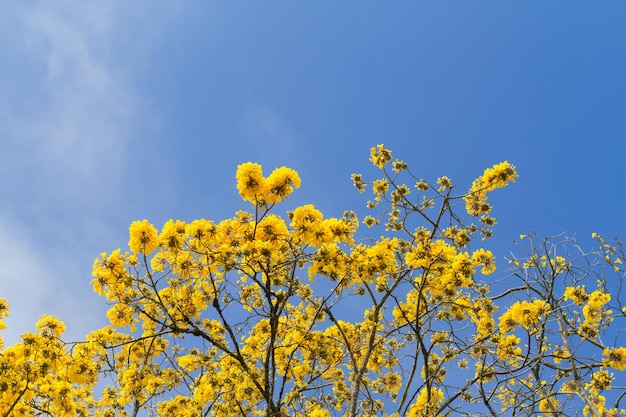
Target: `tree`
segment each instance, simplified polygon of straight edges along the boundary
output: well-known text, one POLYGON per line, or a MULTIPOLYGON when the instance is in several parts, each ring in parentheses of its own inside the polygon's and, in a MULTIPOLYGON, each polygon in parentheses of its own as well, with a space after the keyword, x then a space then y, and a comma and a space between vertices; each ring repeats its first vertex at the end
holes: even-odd
MULTIPOLYGON (((430 182, 416 177, 405 162, 392 159, 392 152, 379 145, 371 149, 370 160, 382 176, 367 182, 360 173, 352 176, 355 188, 363 194, 369 186, 374 198, 366 204, 373 214, 363 217, 367 230, 357 230, 360 222, 351 210, 339 218, 326 218, 312 205, 300 206, 280 217, 280 205, 301 183, 296 171, 282 166, 265 177, 259 164, 245 163, 237 168, 237 189, 250 208, 224 220, 167 221, 160 232, 145 219, 130 225, 129 251, 104 253, 94 262, 92 287, 111 304, 107 316, 112 324, 89 334, 82 342, 63 343, 63 322, 46 315, 36 325, 37 333, 24 334, 21 342, 0 352, 0 415, 106 416, 131 415, 198 416, 319 416, 562 415, 617 416, 625 388, 615 386, 615 373, 626 369, 626 348, 620 345, 626 307, 621 305, 624 251, 620 241, 612 245, 597 235, 598 249, 587 253, 570 237, 521 236, 509 270, 495 279, 495 256, 486 248, 473 248, 477 238, 488 239, 495 223, 488 200, 489 193, 516 180, 515 167, 505 161, 485 170, 466 193, 457 194, 449 177, 430 182)), ((0 320, 8 314, 8 302, 0 302, 0 320)))

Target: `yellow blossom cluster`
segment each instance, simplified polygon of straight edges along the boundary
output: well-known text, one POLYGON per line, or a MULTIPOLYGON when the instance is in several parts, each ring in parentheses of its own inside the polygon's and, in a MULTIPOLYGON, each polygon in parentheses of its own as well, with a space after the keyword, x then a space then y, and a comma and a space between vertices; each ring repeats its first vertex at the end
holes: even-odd
MULTIPOLYGON (((0 351, 0 415, 7 416, 45 415, 68 416, 84 415, 94 404, 94 387, 98 380, 98 373, 102 367, 96 359, 99 346, 89 343, 76 344, 70 352, 60 338, 65 330, 65 325, 59 318, 44 314, 36 324, 37 333, 29 332, 22 334, 21 341, 0 351)), ((0 298, 0 317, 6 317, 8 313, 8 302, 0 298)))
POLYGON ((559 403, 557 399, 556 398, 552 396, 553 397, 542 398, 539 403, 539 411, 543 413, 547 413, 547 415, 556 414, 559 410, 559 403))
MULTIPOLYGON (((276 208, 301 184, 298 172, 282 166, 265 177, 261 165, 249 162, 237 167, 237 189, 248 207, 223 220, 169 220, 159 229, 144 219, 130 224, 128 247, 101 254, 93 263, 92 289, 107 300, 109 325, 88 334, 83 342, 64 344, 65 323, 53 316, 44 315, 19 343, 5 349, 0 342, 0 415, 9 417, 29 415, 79 416, 148 415, 196 417, 265 416, 401 416, 424 417, 500 410, 505 415, 551 415, 576 409, 594 417, 618 415, 609 405, 619 371, 626 371, 626 348, 607 345, 602 332, 615 320, 626 318, 619 301, 611 306, 611 286, 602 281, 592 293, 586 275, 595 264, 580 262, 548 245, 533 245, 531 237, 521 238, 531 246, 524 259, 513 259, 509 281, 503 281, 491 250, 475 246, 475 235, 489 236, 494 224, 486 194, 517 179, 514 166, 505 161, 485 170, 465 195, 454 195, 454 184, 444 175, 432 183, 413 174, 405 162, 392 159, 392 151, 379 145, 370 149, 370 161, 382 176, 367 183, 359 173, 351 177, 359 192, 371 185, 369 208, 382 210, 365 217, 363 222, 381 233, 362 237, 356 213, 349 211, 338 217, 327 217, 313 204, 300 205, 281 215, 276 208), (463 204, 472 218, 468 223, 461 212, 463 204), (482 226, 471 224, 478 217, 482 226)), ((619 266, 624 252, 618 246, 600 246, 610 266, 619 266)), ((0 330, 4 328, 9 304, 0 298, 0 330)))
MULTIPOLYGON (((9 314, 9 303, 6 299, 0 298, 0 330, 2 330, 6 329, 6 324, 4 320, 9 314)), ((1 351, 4 347, 4 343, 2 337, 0 337, 0 349, 1 351)))
MULTIPOLYGON (((602 417, 615 417, 619 414, 617 408, 607 407, 606 397, 598 394, 599 395, 592 395, 587 405, 583 409, 583 415, 586 417, 588 416, 593 417, 599 416, 602 417)), ((619 413, 620 416, 626 415, 623 409, 619 413)))
POLYGON ((621 371, 626 369, 626 347, 620 347, 618 348, 605 348, 603 352, 603 358, 602 362, 603 366, 610 367, 621 371))
MULTIPOLYGON (((344 408, 351 397, 338 382, 344 380, 349 369, 342 370, 346 362, 362 368, 367 346, 358 347, 359 340, 367 340, 367 332, 378 332, 377 324, 365 322, 356 326, 347 322, 337 322, 324 330, 315 330, 325 319, 325 311, 311 298, 312 292, 308 285, 294 277, 295 272, 309 262, 308 273, 311 279, 324 274, 334 280, 340 276, 352 287, 365 284, 385 287, 389 275, 398 271, 397 240, 384 238, 372 245, 354 245, 354 235, 359 221, 349 211, 342 218, 325 218, 312 204, 298 207, 289 213, 290 223, 269 211, 270 198, 265 194, 262 201, 258 189, 254 194, 241 194, 255 206, 255 215, 241 211, 234 217, 220 222, 197 220, 190 224, 172 220, 166 222, 160 232, 146 222, 134 222, 130 229, 131 252, 116 250, 97 259, 94 264, 94 289, 112 304, 107 316, 114 327, 136 329, 140 323, 145 339, 152 341, 153 350, 139 362, 143 365, 120 367, 117 373, 120 388, 107 390, 110 407, 126 407, 134 401, 147 402, 171 385, 179 383, 184 377, 181 372, 202 372, 190 388, 190 396, 178 396, 158 403, 155 407, 163 413, 174 413, 184 404, 193 409, 211 402, 214 415, 227 415, 234 408, 255 410, 267 403, 267 388, 263 368, 267 367, 267 351, 272 343, 274 367, 284 381, 295 385, 284 394, 295 402, 303 389, 311 390, 319 378, 323 386, 332 380, 337 392, 331 407, 344 408), (222 298, 229 284, 225 278, 234 272, 239 278, 236 292, 237 302, 248 313, 281 310, 279 321, 263 319, 257 322, 242 339, 233 339, 234 331, 223 318, 214 321, 205 318, 209 309, 222 316, 230 306, 222 298), (168 379, 158 372, 155 362, 167 349, 166 339, 153 336, 163 330, 203 337, 212 347, 209 360, 198 360, 196 354, 181 355, 168 379), (136 255, 149 253, 153 256, 144 262, 136 255), (294 305, 287 300, 295 296, 301 300, 294 305)), ((394 355, 380 343, 380 347, 368 352, 368 371, 376 376, 370 381, 380 395, 397 395, 401 379, 392 369, 395 365, 394 355)), ((122 349, 114 358, 117 364, 129 360, 122 349)), ((251 169, 247 176, 257 179, 254 166, 247 166, 251 169)), ((238 178, 245 169, 240 167, 238 178)))
MULTIPOLYGON (((292 236, 300 243, 314 247, 320 247, 325 244, 341 243, 345 244, 349 244, 353 242, 353 237, 358 225, 358 221, 354 217, 346 216, 342 219, 334 218, 324 219, 322 213, 310 204, 298 207, 289 214, 291 221, 290 225, 293 230, 292 236)), ((286 227, 284 231, 286 237, 286 227)))
POLYGON ((495 258, 489 250, 480 249, 471 254, 459 251, 452 245, 441 239, 432 241, 424 238, 406 252, 405 259, 408 266, 416 269, 420 268, 428 272, 417 279, 431 295, 454 295, 458 289, 470 288, 476 285, 473 278, 476 267, 482 267, 481 272, 486 275, 493 273, 495 269, 495 258), (428 279, 422 283, 423 277, 428 279))
POLYGON ((510 334, 504 334, 502 335, 496 335, 492 340, 497 346, 496 352, 500 360, 506 361, 515 367, 521 359, 522 351, 521 347, 519 346, 520 342, 520 338, 510 334))
POLYGON ((564 301, 572 300, 576 305, 581 306, 590 298, 586 292, 584 285, 580 285, 575 287, 569 286, 565 289, 563 297, 564 301))
POLYGON ((130 227, 130 234, 129 247, 132 252, 137 253, 150 254, 158 246, 158 233, 155 227, 146 220, 138 221, 132 223, 130 227))
POLYGON ((283 166, 274 170, 268 177, 264 177, 261 165, 249 162, 238 166, 237 171, 237 189, 244 200, 256 204, 272 205, 285 199, 292 193, 294 188, 299 188, 301 183, 298 173, 292 169, 283 166))
MULTIPOLYGON (((579 327, 578 334, 585 339, 592 339, 598 336, 600 328, 607 325, 611 315, 613 312, 605 307, 611 298, 610 294, 606 293, 601 289, 599 289, 582 298, 586 298, 586 302, 583 306, 582 310, 584 319, 579 327)), ((583 287, 581 291, 585 291, 583 287)))
POLYGON ((531 302, 527 301, 516 302, 503 314, 499 317, 499 328, 502 333, 506 333, 512 330, 517 326, 519 326, 530 332, 531 334, 536 332, 542 320, 550 310, 550 305, 544 300, 537 299, 531 302))
POLYGON ((439 405, 444 401, 444 394, 442 390, 437 388, 433 388, 429 389, 423 389, 419 394, 415 403, 412 404, 407 415, 410 417, 434 417, 439 415, 439 405))
POLYGON ((370 160, 373 165, 381 169, 388 163, 392 160, 392 152, 389 150, 384 148, 384 144, 378 144, 377 146, 370 149, 370 160))
POLYGON ((514 166, 505 161, 486 169, 481 177, 474 180, 468 194, 464 197, 466 205, 466 209, 469 214, 474 216, 478 216, 482 214, 488 214, 492 208, 487 202, 487 193, 494 190, 505 186, 514 181, 518 176, 514 166))

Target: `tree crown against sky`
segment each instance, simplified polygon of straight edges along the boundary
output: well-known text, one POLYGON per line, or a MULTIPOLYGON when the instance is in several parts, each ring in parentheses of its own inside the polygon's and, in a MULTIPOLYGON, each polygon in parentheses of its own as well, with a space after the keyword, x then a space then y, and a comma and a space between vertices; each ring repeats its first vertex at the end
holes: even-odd
MULTIPOLYGON (((598 249, 588 253, 567 237, 520 236, 518 255, 509 258, 510 270, 496 275, 496 257, 486 247, 496 224, 488 194, 516 180, 516 168, 506 161, 493 166, 472 182, 470 189, 459 193, 450 178, 422 179, 381 144, 371 149, 370 160, 381 175, 371 180, 357 173, 351 177, 358 192, 370 192, 369 214, 359 219, 353 210, 338 218, 327 218, 313 205, 302 205, 280 216, 281 203, 301 184, 297 171, 281 166, 265 177, 261 165, 247 162, 237 168, 237 190, 250 207, 225 220, 168 221, 159 232, 147 219, 130 224, 129 251, 115 250, 94 260, 92 288, 111 305, 107 313, 110 325, 89 333, 82 342, 63 342, 64 322, 46 314, 20 342, 3 349, 0 355, 0 415, 31 415, 312 416, 565 415, 610 416, 621 414, 626 350, 620 342, 625 312, 621 295, 623 248, 596 235, 598 249)), ((0 319, 8 314, 8 302, 1 300, 0 319)))

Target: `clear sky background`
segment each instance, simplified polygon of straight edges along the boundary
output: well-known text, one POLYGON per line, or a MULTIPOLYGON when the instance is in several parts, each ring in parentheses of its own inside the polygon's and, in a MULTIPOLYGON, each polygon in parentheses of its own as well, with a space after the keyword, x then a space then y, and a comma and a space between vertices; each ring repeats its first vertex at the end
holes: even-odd
POLYGON ((521 176, 514 185, 491 196, 499 224, 488 246, 501 256, 513 249, 512 238, 532 230, 544 235, 567 231, 587 243, 592 231, 626 239, 624 208, 626 113, 626 1, 581 2, 583 1, 494 1, 300 2, 283 1, 247 2, 110 1, 4 2, 0 8, 0 297, 9 298, 13 312, 4 335, 7 343, 15 342, 44 312, 60 316, 68 325, 68 338, 76 339, 105 323, 106 303, 91 290, 91 265, 100 252, 127 246, 129 223, 146 217, 159 228, 168 218, 221 220, 246 207, 235 192, 235 166, 246 161, 261 162, 267 171, 285 164, 301 172, 302 184, 290 204, 315 203, 327 216, 340 216, 345 209, 362 209, 365 199, 352 189, 351 172, 369 172, 369 148, 382 142, 426 180, 447 174, 463 192, 486 167, 506 159, 516 165, 521 176))

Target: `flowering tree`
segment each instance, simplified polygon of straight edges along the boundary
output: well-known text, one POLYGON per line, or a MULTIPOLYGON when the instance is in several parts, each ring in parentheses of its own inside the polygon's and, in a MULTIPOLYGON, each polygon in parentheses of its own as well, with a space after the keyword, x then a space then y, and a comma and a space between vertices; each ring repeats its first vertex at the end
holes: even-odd
MULTIPOLYGON (((112 324, 91 333, 79 343, 64 343, 61 338, 65 326, 59 319, 46 315, 36 324, 37 333, 24 334, 21 342, 0 352, 0 415, 105 416, 132 415, 195 416, 317 416, 564 415, 617 416, 625 388, 615 386, 616 372, 626 369, 626 349, 620 345, 625 308, 621 304, 624 254, 621 244, 610 245, 598 235, 599 250, 586 254, 572 239, 520 236, 520 254, 510 259, 510 270, 495 279, 495 257, 487 248, 474 248, 476 238, 489 239, 495 224, 487 194, 514 181, 518 173, 505 161, 485 170, 466 193, 457 194, 449 177, 430 182, 416 177, 405 162, 393 160, 391 151, 380 145, 371 149, 371 161, 381 176, 368 182, 358 173, 351 178, 360 193, 370 188, 374 199, 366 204, 372 212, 360 221, 351 210, 339 218, 326 218, 312 205, 299 206, 282 218, 280 205, 301 183, 296 171, 283 167, 264 177, 260 164, 244 163, 237 168, 237 189, 250 208, 224 220, 168 221, 160 231, 145 220, 130 225, 129 251, 113 250, 94 261, 92 287, 111 304, 107 316, 112 324), (357 231, 360 222, 368 228, 357 231)), ((0 320, 8 314, 8 304, 1 300, 0 320)))

